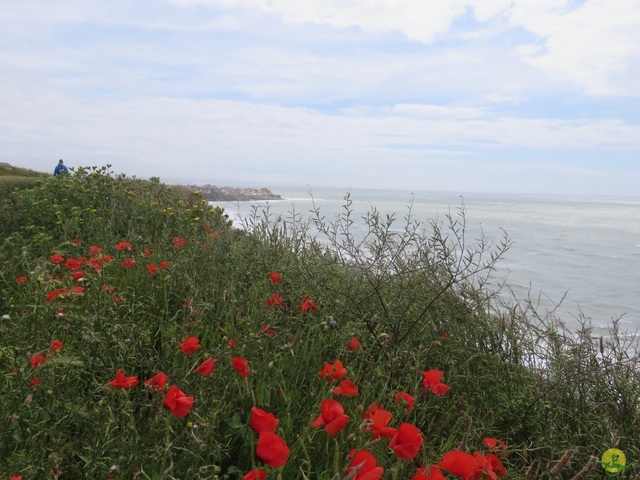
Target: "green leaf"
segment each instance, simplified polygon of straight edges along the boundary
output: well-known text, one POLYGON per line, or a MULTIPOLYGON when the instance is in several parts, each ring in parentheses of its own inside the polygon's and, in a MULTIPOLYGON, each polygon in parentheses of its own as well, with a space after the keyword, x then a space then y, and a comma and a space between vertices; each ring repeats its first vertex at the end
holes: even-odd
POLYGON ((244 426, 242 422, 241 417, 239 413, 235 413, 232 417, 229 423, 229 426, 234 429, 242 428, 244 426))

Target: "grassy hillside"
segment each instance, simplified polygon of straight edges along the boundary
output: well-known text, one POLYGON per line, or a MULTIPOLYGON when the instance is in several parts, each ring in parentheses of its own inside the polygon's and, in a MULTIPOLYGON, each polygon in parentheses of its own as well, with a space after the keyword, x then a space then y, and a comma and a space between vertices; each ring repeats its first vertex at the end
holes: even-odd
MULTIPOLYGON (((318 211, 316 221, 252 219, 250 234, 235 229, 198 194, 93 168, 81 168, 71 177, 46 177, 31 187, 4 193, 0 211, 0 423, 0 478, 22 475, 24 479, 74 478, 159 479, 268 478, 304 479, 543 478, 603 478, 606 472, 596 461, 612 446, 624 451, 629 463, 640 458, 640 382, 637 356, 614 324, 610 339, 591 339, 588 323, 573 333, 554 318, 541 319, 525 305, 497 308, 495 292, 487 290, 485 280, 509 245, 508 239, 472 242, 464 237, 464 210, 440 223, 422 225, 412 222, 400 233, 391 221, 372 211, 368 219, 370 236, 364 241, 352 237, 348 197, 343 217, 327 224, 318 211)), ((630 467, 619 478, 634 478, 639 469, 630 467)))
POLYGON ((48 174, 41 172, 36 171, 29 169, 12 166, 8 164, 4 163, 0 165, 0 177, 8 177, 31 178, 42 178, 47 176, 48 174))
POLYGON ((16 167, 11 166, 7 164, 0 164, 0 195, 4 195, 15 188, 23 188, 34 185, 37 180, 46 178, 48 174, 42 172, 38 172, 33 170, 16 167))

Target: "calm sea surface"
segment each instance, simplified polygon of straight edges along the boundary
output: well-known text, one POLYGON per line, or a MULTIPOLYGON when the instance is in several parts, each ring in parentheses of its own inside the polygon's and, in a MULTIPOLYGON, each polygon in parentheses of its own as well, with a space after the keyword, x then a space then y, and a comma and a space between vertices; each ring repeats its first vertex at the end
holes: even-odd
MULTIPOLYGON (((551 196, 487 194, 457 194, 353 189, 350 193, 354 219, 359 220, 372 206, 384 214, 397 214, 397 225, 400 230, 409 204, 413 201, 412 213, 415 219, 427 222, 431 219, 443 219, 447 213, 455 214, 464 201, 469 240, 477 240, 481 230, 487 238, 499 243, 504 229, 512 242, 512 246, 499 263, 493 277, 495 285, 504 280, 517 299, 534 298, 539 301, 539 313, 545 313, 564 298, 556 313, 568 325, 575 324, 580 312, 591 319, 595 334, 606 334, 606 329, 612 318, 621 316, 620 327, 634 333, 640 326, 640 198, 551 196)), ((333 220, 343 210, 345 191, 332 189, 312 189, 313 199, 306 189, 274 188, 286 200, 265 202, 218 202, 237 224, 257 207, 261 211, 267 204, 272 215, 288 217, 295 208, 295 212, 307 216, 315 203, 327 220, 333 220)), ((359 226, 364 233, 363 222, 359 226)))

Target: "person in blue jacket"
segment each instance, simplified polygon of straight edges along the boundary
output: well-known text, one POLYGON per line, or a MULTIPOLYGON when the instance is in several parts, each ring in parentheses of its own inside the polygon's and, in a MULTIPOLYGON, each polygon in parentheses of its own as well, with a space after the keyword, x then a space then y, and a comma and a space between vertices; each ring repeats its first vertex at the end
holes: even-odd
POLYGON ((60 159, 58 165, 55 167, 53 175, 55 176, 60 175, 66 175, 70 174, 68 169, 64 164, 62 159, 60 159))

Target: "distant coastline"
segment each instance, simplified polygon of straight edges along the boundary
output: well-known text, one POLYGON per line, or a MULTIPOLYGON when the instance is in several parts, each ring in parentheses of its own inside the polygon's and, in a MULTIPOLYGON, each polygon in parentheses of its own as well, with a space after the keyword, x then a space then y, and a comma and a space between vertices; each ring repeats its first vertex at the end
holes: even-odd
POLYGON ((266 188, 247 188, 223 186, 223 187, 207 184, 205 185, 184 185, 185 188, 194 191, 198 191, 203 194, 207 201, 253 201, 276 200, 283 200, 280 195, 272 193, 270 189, 266 188))

